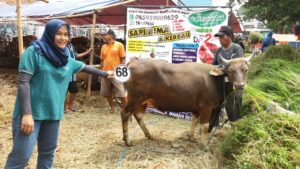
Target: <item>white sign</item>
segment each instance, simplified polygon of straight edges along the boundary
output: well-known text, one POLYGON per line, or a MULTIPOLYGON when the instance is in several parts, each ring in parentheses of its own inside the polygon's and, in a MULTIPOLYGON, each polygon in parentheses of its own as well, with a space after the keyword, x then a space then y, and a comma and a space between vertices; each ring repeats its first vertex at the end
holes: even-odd
POLYGON ((118 65, 114 70, 114 78, 118 81, 123 83, 128 81, 130 78, 130 74, 131 76, 130 70, 127 66, 123 65, 118 65))
POLYGON ((211 63, 213 58, 213 52, 220 46, 219 39, 213 36, 219 31, 221 27, 227 25, 229 8, 223 8, 203 9, 194 11, 190 11, 185 9, 172 8, 164 9, 149 9, 127 8, 126 47, 127 61, 134 57, 163 59, 171 63, 194 62, 200 62, 211 63))

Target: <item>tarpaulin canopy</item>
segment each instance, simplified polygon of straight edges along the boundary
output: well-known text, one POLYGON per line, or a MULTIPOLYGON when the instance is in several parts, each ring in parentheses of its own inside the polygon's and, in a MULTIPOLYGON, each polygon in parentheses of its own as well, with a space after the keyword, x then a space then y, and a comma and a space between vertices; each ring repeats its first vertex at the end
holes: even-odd
MULTIPOLYGON (((33 16, 54 16, 67 15, 88 12, 101 7, 120 2, 122 2, 119 0, 71 0, 73 1, 68 0, 64 0, 62 1, 51 1, 48 3, 41 2, 39 1, 35 3, 24 5, 22 5, 22 16, 32 17, 33 16)), ((5 7, 0 7, 0 16, 3 17, 7 17, 16 16, 15 12, 16 8, 15 6, 3 6, 5 7)))
POLYGON ((241 33, 243 32, 241 27, 240 23, 234 13, 231 13, 228 20, 228 26, 231 26, 232 27, 234 32, 237 33, 241 33))
MULTIPOLYGON (((96 22, 99 24, 100 23, 115 25, 125 24, 126 12, 126 5, 140 5, 141 7, 144 5, 166 5, 166 0, 62 0, 60 1, 50 1, 49 3, 39 2, 22 6, 22 16, 25 17, 30 18, 44 22, 52 18, 60 18, 73 25, 86 25, 92 23, 92 16, 91 14, 95 11, 97 11, 97 18, 96 22)), ((0 8, 0 18, 7 17, 15 17, 16 15, 15 11, 17 7, 13 6, 5 6, 0 8)), ((168 5, 175 6, 174 2, 170 0, 168 5)))

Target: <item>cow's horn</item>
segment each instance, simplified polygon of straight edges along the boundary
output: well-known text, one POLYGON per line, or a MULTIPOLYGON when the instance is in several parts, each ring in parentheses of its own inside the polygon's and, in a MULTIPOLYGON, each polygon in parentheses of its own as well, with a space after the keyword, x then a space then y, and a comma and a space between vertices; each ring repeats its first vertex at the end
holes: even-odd
POLYGON ((257 49, 253 50, 252 54, 250 54, 252 55, 244 59, 248 62, 249 62, 256 56, 256 52, 258 52, 257 49))
POLYGON ((219 55, 221 59, 224 63, 226 65, 228 65, 230 61, 224 58, 223 58, 221 54, 219 54, 219 55))

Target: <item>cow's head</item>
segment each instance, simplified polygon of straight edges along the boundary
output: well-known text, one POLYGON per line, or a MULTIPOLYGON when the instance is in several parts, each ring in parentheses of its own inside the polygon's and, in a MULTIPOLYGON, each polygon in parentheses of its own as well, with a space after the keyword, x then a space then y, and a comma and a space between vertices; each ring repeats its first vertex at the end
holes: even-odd
POLYGON ((220 76, 224 75, 228 77, 229 82, 233 85, 233 90, 237 89, 241 90, 245 88, 246 84, 247 77, 248 71, 250 64, 250 62, 257 53, 256 49, 249 58, 237 58, 229 60, 225 59, 220 55, 220 57, 222 60, 224 64, 224 66, 223 68, 217 67, 219 68, 215 68, 210 71, 210 75, 215 76, 220 76))
MULTIPOLYGON (((220 56, 225 65, 223 68, 214 68, 208 73, 213 76, 222 76, 223 78, 223 75, 227 76, 229 81, 232 85, 233 86, 233 90, 239 90, 235 92, 234 91, 235 99, 240 99, 242 98, 237 96, 242 93, 241 89, 242 91, 245 87, 247 78, 248 71, 250 64, 251 59, 259 52, 255 51, 254 51, 250 57, 246 58, 239 58, 228 60, 225 59, 221 56, 220 56)), ((230 121, 235 121, 241 118, 240 112, 235 111, 231 112, 228 111, 227 114, 230 121)))

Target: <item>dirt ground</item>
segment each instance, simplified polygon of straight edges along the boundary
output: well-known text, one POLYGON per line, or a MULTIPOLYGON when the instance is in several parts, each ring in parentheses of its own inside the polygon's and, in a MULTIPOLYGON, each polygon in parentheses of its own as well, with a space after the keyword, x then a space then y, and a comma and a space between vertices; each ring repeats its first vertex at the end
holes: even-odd
MULTIPOLYGON (((79 109, 77 112, 66 114, 61 123, 58 148, 57 149, 54 164, 54 168, 74 169, 108 169, 112 168, 137 169, 143 168, 148 169, 212 169, 223 168, 221 153, 218 144, 223 137, 214 137, 208 151, 204 151, 204 143, 201 139, 198 126, 195 133, 197 142, 193 143, 187 141, 187 132, 190 126, 190 121, 165 117, 160 115, 146 114, 145 118, 145 122, 151 133, 157 140, 151 141, 146 139, 137 123, 134 119, 129 124, 129 135, 134 146, 129 148, 125 147, 122 141, 121 119, 119 113, 109 114, 105 100, 98 98, 98 92, 93 92, 93 96, 89 99, 86 99, 84 91, 81 91, 77 98, 76 105, 79 109)), ((15 98, 16 92, 17 75, 16 70, 0 70, 0 164, 0 168, 3 168, 8 154, 10 152, 12 144, 11 123, 11 114, 15 98)), ((28 165, 27 169, 31 169, 35 168, 37 156, 36 149, 28 165)))

